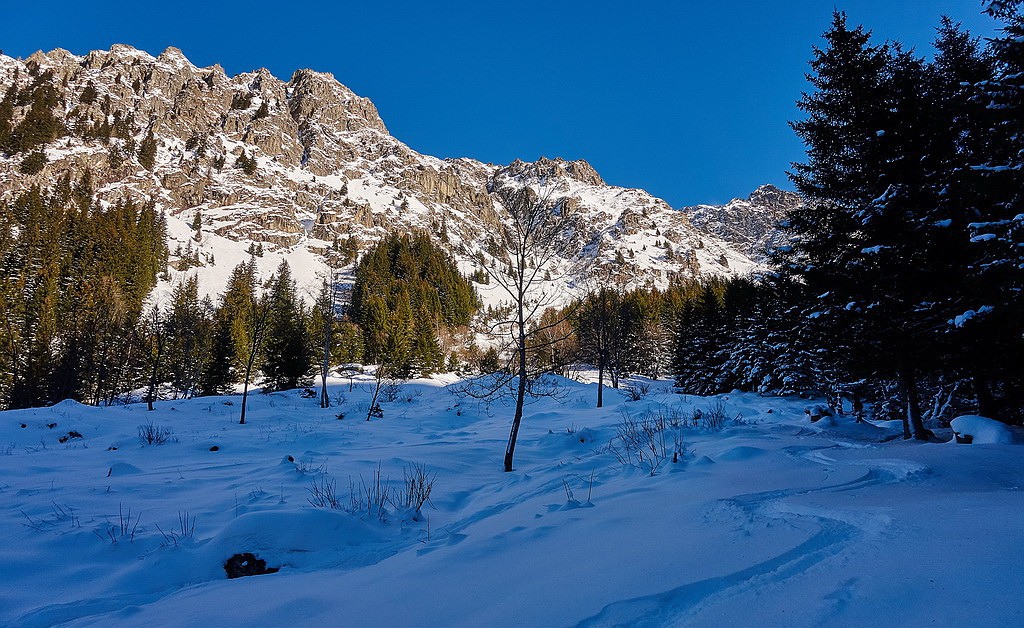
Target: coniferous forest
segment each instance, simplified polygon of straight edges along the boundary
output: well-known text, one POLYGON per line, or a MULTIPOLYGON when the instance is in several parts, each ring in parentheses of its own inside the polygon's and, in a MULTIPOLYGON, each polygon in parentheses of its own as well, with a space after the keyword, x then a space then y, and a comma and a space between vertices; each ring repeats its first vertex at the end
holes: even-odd
MULTIPOLYGON (((968 410, 1018 423, 1024 418, 1024 153, 1024 22, 1013 2, 992 4, 991 11, 1006 27, 996 39, 981 41, 945 18, 928 55, 880 40, 838 12, 810 62, 807 90, 797 102, 803 116, 790 124, 806 147, 806 161, 794 164, 789 177, 806 202, 779 225, 789 239, 770 253, 770 269, 754 277, 677 281, 665 289, 600 287, 563 310, 538 314, 529 359, 542 370, 564 372, 577 363, 593 364, 612 387, 629 375, 672 376, 681 392, 703 395, 739 390, 773 394, 821 394, 837 409, 870 407, 876 417, 905 418, 908 436, 928 438, 925 422, 968 410)), ((180 280, 166 304, 149 304, 146 297, 167 270, 166 220, 151 202, 96 203, 90 173, 75 181, 66 176, 51 189, 32 188, 0 205, 0 408, 47 405, 68 397, 91 404, 112 403, 139 389, 150 399, 224 393, 243 381, 272 391, 308 385, 326 350, 328 362, 385 364, 396 378, 453 370, 482 371, 503 369, 501 357, 450 338, 469 329, 481 301, 448 253, 424 234, 389 236, 359 255, 349 304, 326 282, 316 303, 303 302, 287 263, 261 283, 253 259, 237 266, 218 299, 203 299, 195 278, 180 280)), ((51 77, 42 72, 26 90, 10 89, 0 104, 0 151, 25 154, 22 172, 38 171, 42 145, 70 131, 51 112, 59 103, 51 77), (16 125, 10 116, 16 103, 29 111, 16 125)), ((151 170, 156 146, 151 130, 137 152, 141 164, 151 170)), ((478 268, 473 280, 486 284, 486 272, 478 268)), ((97 99, 85 90, 83 104, 97 99)))

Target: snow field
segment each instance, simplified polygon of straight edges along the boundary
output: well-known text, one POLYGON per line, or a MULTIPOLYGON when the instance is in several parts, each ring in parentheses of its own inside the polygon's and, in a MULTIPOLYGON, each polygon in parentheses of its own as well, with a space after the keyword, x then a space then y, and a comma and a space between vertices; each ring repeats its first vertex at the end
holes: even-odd
POLYGON ((369 379, 332 379, 331 396, 345 403, 325 410, 296 391, 250 396, 247 425, 238 425, 239 396, 160 402, 152 413, 143 404, 99 409, 66 402, 44 409, 0 412, 0 552, 8 585, 0 590, 0 625, 231 625, 284 623, 342 625, 821 625, 1019 625, 1024 617, 1024 572, 1017 567, 1024 516, 1022 448, 1006 444, 938 445, 889 440, 902 432, 900 425, 856 424, 845 418, 811 424, 803 417, 807 401, 736 394, 704 399, 673 394, 667 382, 654 382, 647 397, 632 403, 609 388, 604 409, 595 409, 596 386, 565 380, 563 396, 527 406, 512 474, 500 472, 512 408, 457 398, 441 378, 405 383, 379 419, 365 421, 369 379), (707 413, 721 402, 728 417, 721 431, 679 426, 685 455, 678 464, 625 465, 608 446, 622 429, 623 417, 688 416, 696 407, 707 413), (386 519, 310 505, 311 487, 333 481, 343 509, 349 506, 349 487, 370 483, 377 468, 397 489, 407 464, 422 463, 435 477, 431 501, 420 514, 389 505, 386 519), (253 552, 281 572, 228 581, 222 563, 237 552, 253 552), (163 445, 142 445, 139 425, 171 431, 163 445))

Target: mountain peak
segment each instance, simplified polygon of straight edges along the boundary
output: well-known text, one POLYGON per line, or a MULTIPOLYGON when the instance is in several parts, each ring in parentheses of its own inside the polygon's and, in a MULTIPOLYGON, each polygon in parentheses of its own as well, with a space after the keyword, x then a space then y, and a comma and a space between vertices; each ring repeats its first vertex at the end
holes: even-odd
POLYGON ((511 177, 538 183, 548 179, 565 177, 587 185, 600 186, 606 185, 603 179, 587 161, 580 159, 570 161, 559 157, 552 159, 543 156, 533 162, 527 162, 517 159, 503 169, 504 173, 511 177))
MULTIPOLYGON (((97 201, 110 204, 126 199, 153 203, 168 216, 171 280, 194 275, 214 294, 223 288, 227 268, 246 258, 254 244, 266 252, 260 268, 268 274, 285 258, 313 286, 329 268, 346 267, 362 251, 388 233, 424 231, 438 235, 468 275, 502 261, 492 234, 509 218, 504 202, 507 188, 527 187, 548 195, 574 217, 573 246, 558 263, 565 272, 566 299, 572 296, 571 285, 585 285, 590 275, 569 276, 571 268, 606 269, 625 287, 664 286, 678 277, 743 273, 753 262, 718 239, 696 230, 685 215, 642 190, 610 187, 585 159, 543 158, 497 166, 467 158, 443 160, 420 154, 389 134, 373 103, 338 82, 332 74, 299 68, 286 83, 262 68, 228 77, 218 65, 198 69, 177 47, 168 47, 156 57, 126 44, 78 57, 66 51, 35 54, 30 62, 3 57, 0 67, 0 92, 16 81, 19 89, 30 89, 33 78, 28 62, 55 72, 50 80, 61 97, 53 113, 64 122, 60 137, 11 155, 0 155, 0 198, 37 184, 49 187, 66 175, 77 181, 88 170, 97 185, 97 201), (27 151, 41 148, 48 158, 40 170, 29 176, 19 169, 27 151), (155 155, 143 161, 136 149, 151 131, 156 141, 155 155)), ((20 104, 13 113, 16 122, 28 113, 20 104)))
POLYGON ((780 205, 790 205, 795 202, 799 202, 801 197, 795 192, 783 190, 771 184, 763 184, 753 191, 747 199, 752 204, 761 206, 780 205))
POLYGON ((747 199, 735 199, 724 205, 702 205, 684 209, 695 226, 714 234, 755 260, 763 262, 767 259, 766 250, 782 243, 782 235, 777 226, 787 213, 803 204, 803 199, 798 193, 782 190, 772 184, 764 184, 754 190, 747 199))

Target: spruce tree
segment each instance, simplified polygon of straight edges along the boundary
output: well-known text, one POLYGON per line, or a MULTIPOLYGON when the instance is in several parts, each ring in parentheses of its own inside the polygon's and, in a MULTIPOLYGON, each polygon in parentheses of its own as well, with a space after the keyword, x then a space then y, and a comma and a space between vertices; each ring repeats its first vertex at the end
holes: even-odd
POLYGON ((138 155, 138 159, 141 166, 147 170, 151 170, 155 167, 157 151, 157 143, 151 127, 139 146, 138 155))
POLYGON ((291 276, 290 266, 283 259, 269 285, 269 311, 262 367, 265 378, 265 388, 269 390, 282 390, 295 388, 308 382, 307 376, 312 366, 312 350, 306 334, 307 316, 304 306, 297 296, 295 283, 291 276))
POLYGON ((605 376, 615 372, 618 377, 619 365, 613 358, 613 346, 620 344, 624 340, 620 332, 620 312, 621 296, 618 291, 607 287, 602 287, 585 298, 579 307, 573 320, 581 351, 581 357, 598 368, 598 382, 596 407, 603 407, 605 376))
POLYGON ((189 398, 199 392, 201 376, 205 369, 212 350, 212 305, 208 300, 200 301, 198 293, 198 280, 194 275, 175 285, 171 295, 165 324, 167 376, 174 391, 175 398, 189 398))
POLYGON ((978 130, 978 140, 986 142, 987 151, 978 155, 969 171, 974 175, 973 188, 984 192, 983 202, 979 203, 977 217, 969 226, 974 262, 971 268, 971 281, 977 287, 974 300, 955 321, 958 331, 969 338, 978 350, 970 359, 976 375, 975 382, 980 404, 994 417, 1019 423, 1024 420, 1024 378, 1019 371, 1024 355, 1024 296, 1019 286, 1024 285, 1024 126, 1024 17, 1019 0, 1001 0, 988 3, 987 11, 1002 22, 1002 33, 990 43, 996 70, 992 79, 981 82, 981 103, 989 115, 985 129, 978 130))
POLYGON ((910 425, 916 438, 926 438, 917 397, 921 369, 933 359, 931 331, 945 313, 933 287, 942 277, 922 262, 935 258, 929 248, 930 231, 938 227, 925 220, 940 191, 929 185, 928 175, 932 157, 928 143, 931 108, 925 63, 896 45, 874 46, 864 28, 849 29, 844 14, 837 13, 826 37, 828 48, 816 50, 809 79, 816 90, 798 102, 808 119, 792 124, 807 147, 808 163, 795 165, 791 178, 809 202, 787 217, 794 244, 781 250, 776 260, 779 271, 804 283, 815 300, 807 304, 804 314, 817 334, 822 359, 845 365, 851 373, 898 378, 910 425), (850 342, 837 342, 839 329, 850 342))

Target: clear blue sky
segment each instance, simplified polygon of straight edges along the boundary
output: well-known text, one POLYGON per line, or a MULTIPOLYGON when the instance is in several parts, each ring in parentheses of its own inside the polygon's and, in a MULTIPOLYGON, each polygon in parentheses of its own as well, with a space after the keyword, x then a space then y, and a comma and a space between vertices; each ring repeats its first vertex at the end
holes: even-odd
POLYGON ((342 83, 374 101, 391 132, 416 150, 441 157, 469 156, 495 164, 543 156, 587 159, 612 184, 645 189, 677 206, 743 197, 763 182, 788 187, 785 170, 804 153, 786 122, 798 116, 794 103, 806 87, 804 76, 812 47, 829 24, 833 7, 846 11, 853 23, 864 23, 879 39, 894 38, 927 53, 940 15, 948 14, 977 35, 992 36, 996 23, 980 13, 980 0, 851 0, 833 3, 810 0, 694 2, 688 0, 637 2, 509 2, 470 1, 332 2, 191 1, 145 2, 51 0, 45 3, 7 2, 0 25, 0 50, 22 58, 39 49, 65 48, 77 54, 125 42, 156 55, 169 45, 178 46, 198 66, 220 63, 230 75, 263 67, 283 79, 302 66, 333 73, 342 83))

